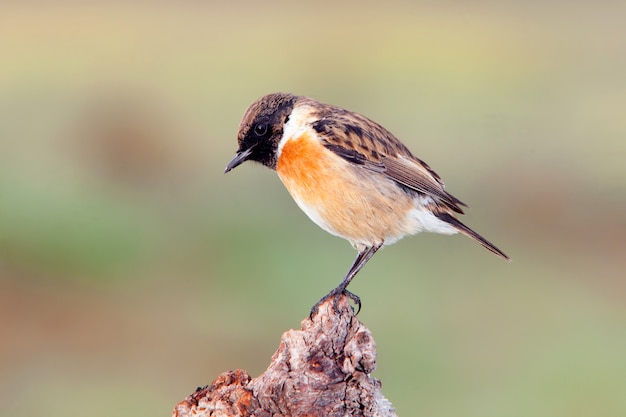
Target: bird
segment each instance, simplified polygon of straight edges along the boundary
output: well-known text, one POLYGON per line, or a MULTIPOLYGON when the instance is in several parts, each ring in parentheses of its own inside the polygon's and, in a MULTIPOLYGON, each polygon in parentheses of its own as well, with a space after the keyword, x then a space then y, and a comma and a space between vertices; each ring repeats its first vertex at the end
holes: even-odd
POLYGON ((413 155, 405 145, 384 127, 363 115, 307 97, 286 93, 272 93, 257 99, 246 109, 239 126, 237 136, 238 150, 225 169, 225 174, 247 161, 254 161, 274 170, 300 209, 317 225, 331 234, 346 239, 358 252, 357 257, 337 287, 319 300, 311 310, 311 318, 323 302, 335 296, 335 306, 339 295, 346 295, 358 306, 357 315, 361 307, 360 298, 346 289, 351 281, 381 247, 392 244, 404 237, 425 231, 448 235, 459 233, 467 236, 506 261, 511 259, 493 244, 461 222, 458 217, 467 205, 446 191, 442 179, 424 161, 413 155))

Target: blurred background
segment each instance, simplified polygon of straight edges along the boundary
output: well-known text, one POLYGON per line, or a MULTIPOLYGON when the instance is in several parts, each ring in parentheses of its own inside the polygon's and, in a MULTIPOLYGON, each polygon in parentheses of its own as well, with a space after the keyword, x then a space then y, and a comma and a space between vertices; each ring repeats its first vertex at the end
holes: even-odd
POLYGON ((465 237, 422 234, 379 252, 350 287, 364 300, 360 318, 373 332, 379 350, 377 377, 400 416, 625 416, 626 412, 626 38, 625 2, 319 2, 188 2, 86 3, 3 2, 0 12, 0 416, 164 416, 199 385, 208 384, 224 370, 244 368, 254 377, 264 371, 285 330, 299 327, 313 303, 338 283, 356 254, 347 243, 320 230, 296 207, 273 171, 248 163, 224 177, 223 169, 236 150, 236 130, 245 108, 259 96, 276 91, 295 92, 363 113, 387 127, 445 179, 449 191, 471 206, 463 220, 513 257, 508 265, 465 237))

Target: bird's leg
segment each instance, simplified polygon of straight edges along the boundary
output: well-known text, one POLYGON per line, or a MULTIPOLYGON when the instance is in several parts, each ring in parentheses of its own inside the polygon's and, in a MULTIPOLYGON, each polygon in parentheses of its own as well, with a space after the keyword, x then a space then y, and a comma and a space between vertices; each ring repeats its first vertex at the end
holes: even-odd
POLYGON ((338 311, 337 302, 337 295, 344 294, 349 298, 357 305, 357 315, 360 311, 361 307, 361 302, 358 296, 347 290, 347 287, 355 276, 361 269, 382 246, 383 242, 381 243, 368 247, 359 252, 355 260, 346 275, 337 287, 331 291, 325 296, 320 299, 312 308, 310 313, 310 317, 316 314, 320 305, 327 300, 334 297, 334 307, 336 311, 338 311))

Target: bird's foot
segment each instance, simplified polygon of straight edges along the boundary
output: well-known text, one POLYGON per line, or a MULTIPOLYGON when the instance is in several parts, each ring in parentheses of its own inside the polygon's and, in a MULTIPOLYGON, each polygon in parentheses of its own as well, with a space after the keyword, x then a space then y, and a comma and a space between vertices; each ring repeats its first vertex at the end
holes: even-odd
POLYGON ((333 307, 335 312, 339 313, 340 311, 338 303, 339 300, 342 295, 347 297, 353 301, 357 307, 355 315, 358 315, 361 309, 361 301, 359 297, 346 289, 341 287, 337 287, 330 292, 325 296, 320 299, 311 309, 309 317, 313 318, 317 313, 321 304, 332 298, 333 300, 333 307))

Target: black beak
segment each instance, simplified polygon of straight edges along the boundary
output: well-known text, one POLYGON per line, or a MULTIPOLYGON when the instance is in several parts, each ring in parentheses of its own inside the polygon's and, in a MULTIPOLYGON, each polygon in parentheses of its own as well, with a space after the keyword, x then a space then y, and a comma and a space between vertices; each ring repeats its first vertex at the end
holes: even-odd
POLYGON ((228 164, 225 169, 224 173, 227 173, 247 160, 250 156, 252 152, 252 147, 245 150, 237 152, 235 156, 228 164))

